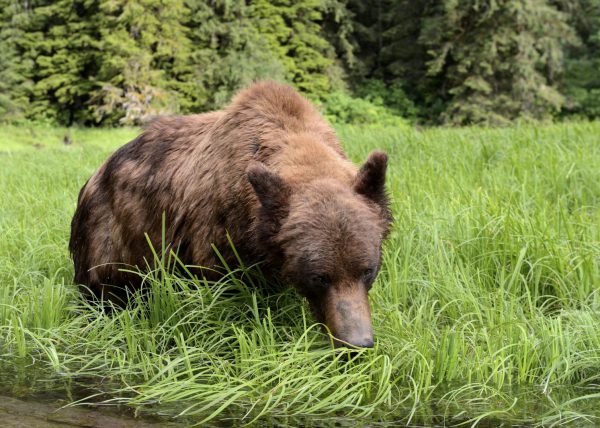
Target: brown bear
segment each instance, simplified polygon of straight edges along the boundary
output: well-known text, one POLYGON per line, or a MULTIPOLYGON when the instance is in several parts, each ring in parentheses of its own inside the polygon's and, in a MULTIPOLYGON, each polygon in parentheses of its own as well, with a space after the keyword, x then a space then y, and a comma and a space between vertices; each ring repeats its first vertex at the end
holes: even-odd
POLYGON ((260 263, 267 278, 279 278, 295 287, 300 294, 307 298, 317 320, 329 328, 337 346, 372 347, 373 339, 368 293, 380 267, 382 242, 388 233, 391 217, 385 186, 387 155, 374 150, 359 170, 345 155, 334 132, 312 104, 289 86, 269 81, 256 83, 237 95, 225 110, 195 115, 158 118, 149 124, 141 135, 116 151, 81 189, 71 228, 70 250, 75 266, 75 281, 88 294, 117 302, 124 298, 124 289, 140 287, 141 278, 123 270, 123 265, 144 267, 153 256, 144 234, 160 249, 163 212, 166 219, 165 237, 183 263, 209 267, 221 265, 210 244, 215 245, 228 263, 235 264, 235 255, 227 241, 229 235, 243 261, 249 264, 260 263))

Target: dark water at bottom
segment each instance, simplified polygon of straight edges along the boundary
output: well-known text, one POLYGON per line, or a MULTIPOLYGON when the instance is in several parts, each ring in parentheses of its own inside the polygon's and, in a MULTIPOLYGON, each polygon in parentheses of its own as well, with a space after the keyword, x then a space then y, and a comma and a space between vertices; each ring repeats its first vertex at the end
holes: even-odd
MULTIPOLYGON (((109 378, 60 376, 34 364, 3 364, 0 359, 0 428, 50 427, 127 428, 149 427, 162 428, 174 428, 198 425, 203 416, 173 418, 183 409, 170 406, 149 404, 137 409, 124 405, 106 405, 114 397, 104 392, 119 390, 119 385, 109 378), (79 400, 84 400, 86 404, 72 405, 79 400)), ((406 420, 412 420, 411 427, 471 426, 474 420, 466 418, 466 414, 476 415, 486 413, 486 408, 464 410, 473 403, 447 409, 438 408, 438 400, 433 399, 412 418, 408 418, 409 409, 403 414, 381 414, 358 420, 339 414, 319 418, 270 416, 261 417, 253 426, 281 427, 331 427, 406 426, 406 420)), ((538 420, 540 416, 548 411, 547 403, 543 404, 539 391, 532 387, 521 387, 506 393, 513 399, 518 398, 520 409, 514 409, 512 417, 507 415, 499 419, 490 414, 477 423, 477 427, 502 427, 531 426, 527 421, 538 420)), ((221 427, 242 426, 249 420, 239 421, 243 414, 225 413, 202 427, 221 427)), ((592 419, 571 420, 570 426, 596 426, 600 401, 600 397, 585 404, 585 413, 595 415, 592 419)), ((568 389, 553 397, 563 402, 588 393, 598 393, 600 386, 596 385, 590 390, 582 391, 568 389)), ((559 425, 569 421, 553 419, 559 425)))
POLYGON ((183 425, 146 418, 135 418, 122 409, 112 406, 108 407, 94 408, 88 406, 84 407, 71 407, 63 408, 65 403, 61 400, 43 399, 39 398, 35 400, 33 398, 21 399, 0 395, 0 425, 4 428, 55 428, 62 427, 119 428, 174 427, 183 425))

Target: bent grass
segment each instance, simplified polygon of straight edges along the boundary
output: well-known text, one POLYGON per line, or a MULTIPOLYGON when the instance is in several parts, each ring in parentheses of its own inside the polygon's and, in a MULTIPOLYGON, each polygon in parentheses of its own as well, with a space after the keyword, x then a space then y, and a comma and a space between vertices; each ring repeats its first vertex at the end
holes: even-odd
POLYGON ((396 225, 385 247, 383 268, 371 293, 376 348, 352 353, 333 349, 325 332, 313 322, 306 305, 292 290, 273 291, 260 276, 259 267, 230 266, 228 274, 215 283, 175 273, 178 260, 163 247, 145 277, 146 293, 133 295, 128 309, 108 311, 101 304, 83 301, 72 281, 72 268, 67 251, 69 226, 79 188, 110 152, 136 134, 136 130, 69 130, 75 143, 69 147, 59 144, 66 130, 55 128, 0 127, 0 368, 5 393, 59 389, 72 393, 69 401, 127 405, 142 413, 160 414, 192 423, 225 420, 242 424, 267 418, 280 424, 366 421, 423 424, 486 424, 511 423, 596 425, 600 416, 600 158, 600 123, 581 123, 488 130, 479 128, 418 130, 343 127, 337 130, 350 156, 358 162, 376 147, 390 154, 389 183, 396 225))

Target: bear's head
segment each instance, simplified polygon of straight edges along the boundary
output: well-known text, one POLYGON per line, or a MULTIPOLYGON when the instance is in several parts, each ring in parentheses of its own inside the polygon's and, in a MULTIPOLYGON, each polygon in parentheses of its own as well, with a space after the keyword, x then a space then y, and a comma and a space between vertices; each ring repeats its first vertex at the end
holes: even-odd
POLYGON ((283 278, 291 283, 308 301, 317 320, 326 325, 333 335, 336 346, 373 347, 373 336, 368 293, 380 269, 382 240, 387 236, 391 218, 385 187, 385 176, 387 164, 387 154, 375 150, 359 170, 350 186, 328 178, 318 179, 298 188, 293 189, 278 175, 267 168, 264 164, 256 163, 248 167, 247 176, 261 204, 257 224, 257 236, 267 255, 278 260, 283 278))

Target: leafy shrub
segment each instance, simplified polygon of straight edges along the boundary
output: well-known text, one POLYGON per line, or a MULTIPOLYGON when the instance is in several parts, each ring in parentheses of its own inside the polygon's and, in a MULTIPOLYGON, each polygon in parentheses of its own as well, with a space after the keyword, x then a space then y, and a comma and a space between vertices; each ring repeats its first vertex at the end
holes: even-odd
POLYGON ((371 124, 377 124, 401 127, 408 127, 409 123, 406 119, 396 114, 389 109, 381 105, 378 105, 368 100, 360 98, 355 98, 344 92, 333 92, 322 105, 322 110, 327 119, 334 123, 339 123, 360 125, 371 124))
POLYGON ((378 106, 383 106, 391 110, 395 114, 411 119, 416 118, 420 113, 418 108, 410 98, 408 97, 399 81, 387 83, 378 79, 366 79, 356 86, 355 93, 358 97, 362 98, 378 106))
POLYGON ((598 71, 600 64, 600 58, 595 60, 583 58, 585 59, 573 60, 568 63, 565 79, 566 86, 565 90, 569 101, 569 104, 563 113, 573 115, 580 118, 594 119, 600 117, 600 77, 598 71))

